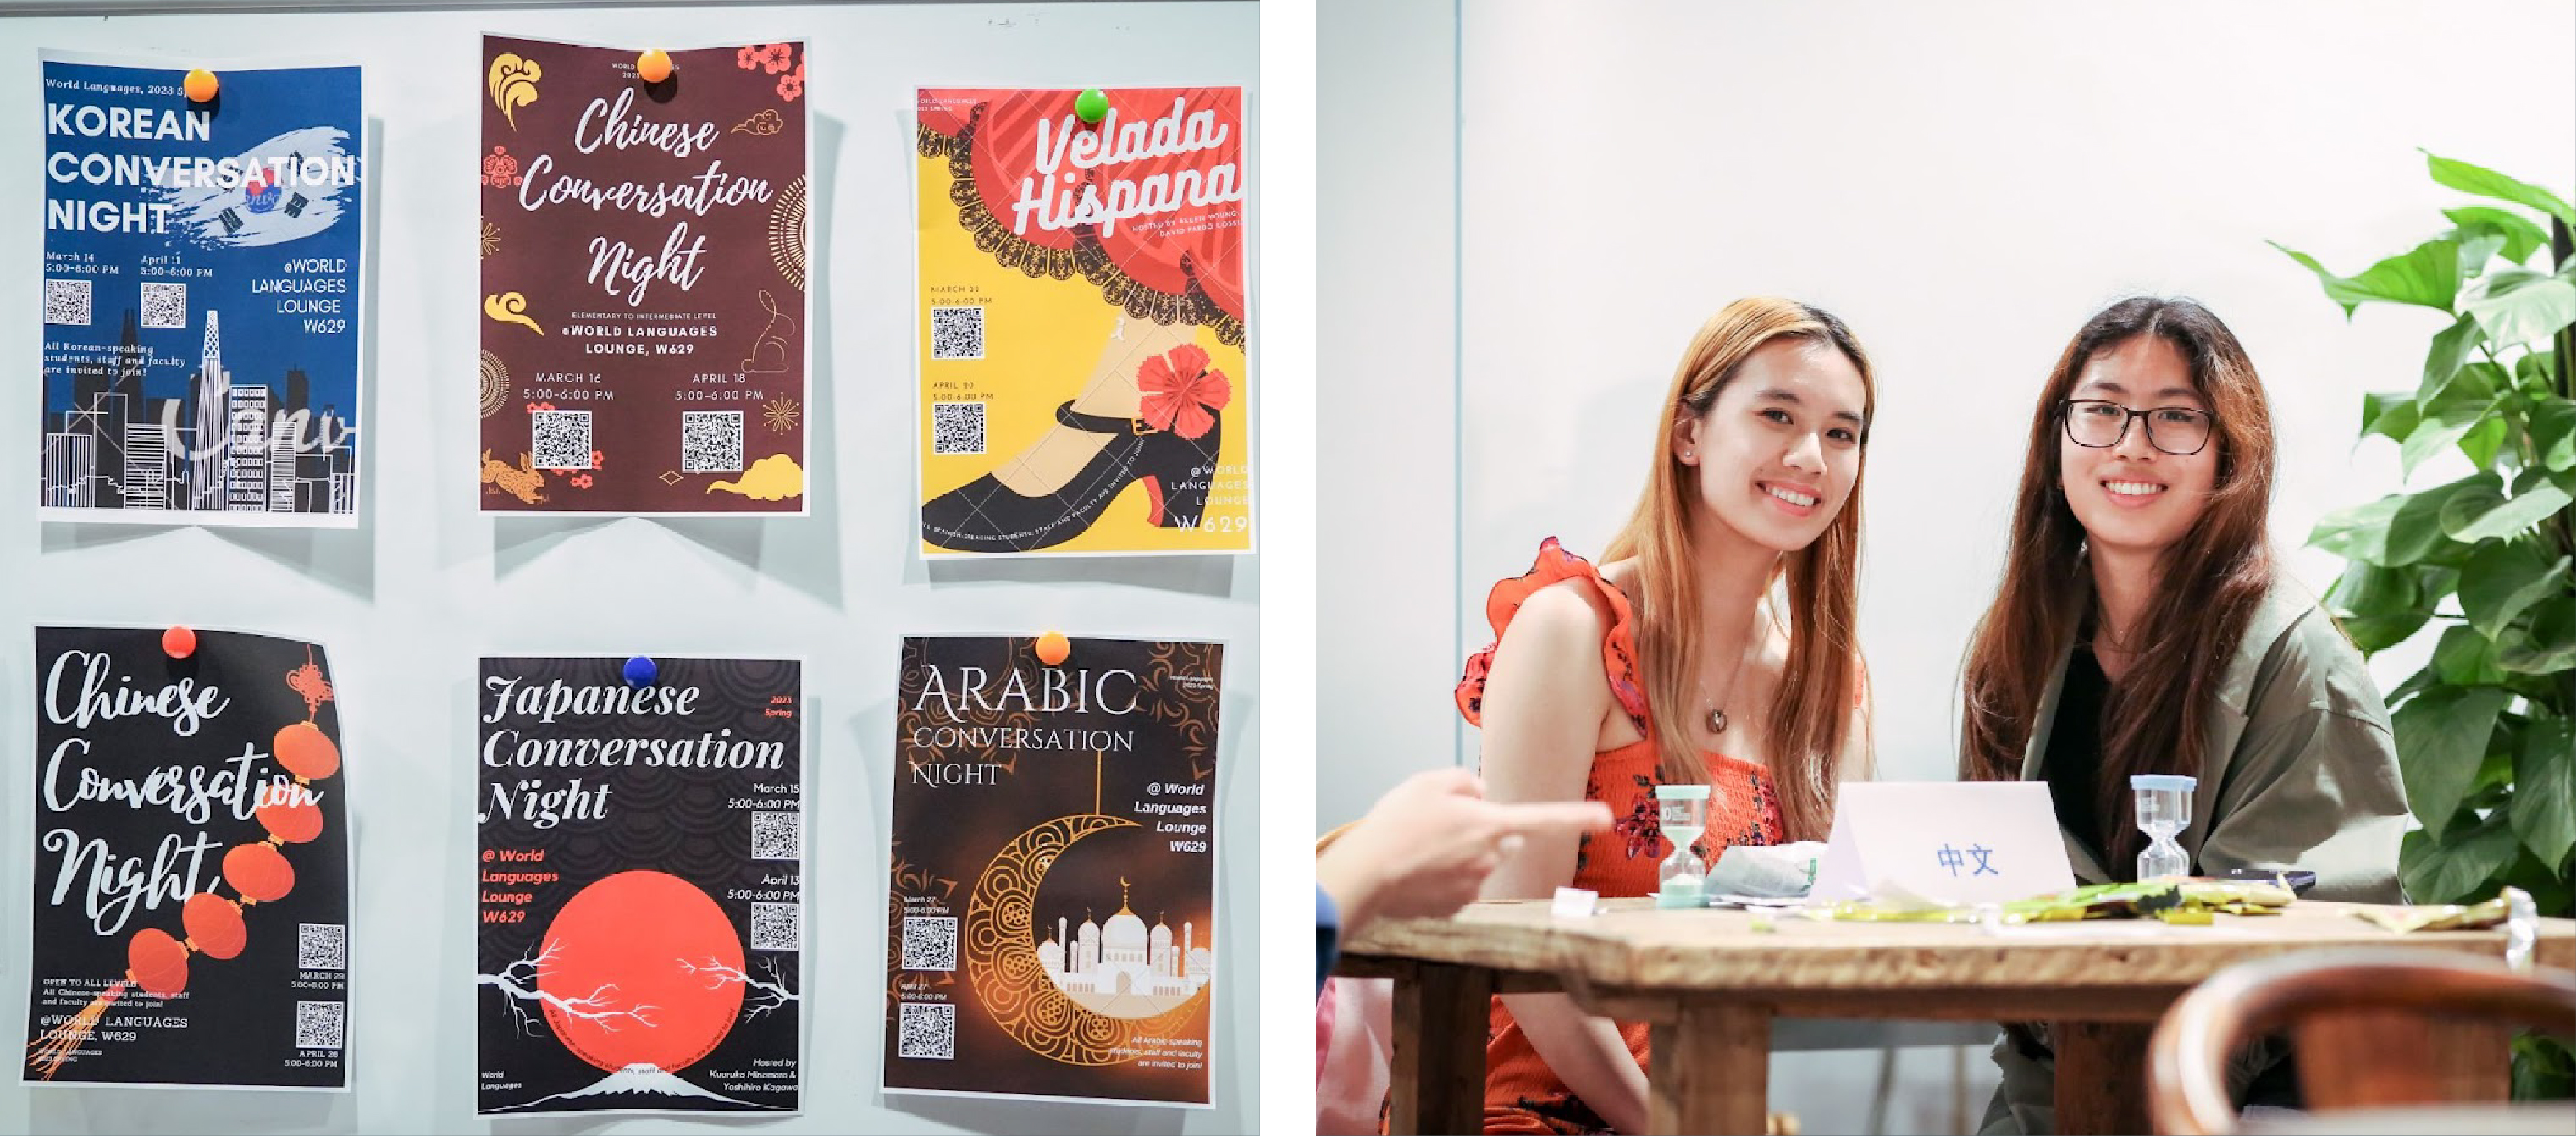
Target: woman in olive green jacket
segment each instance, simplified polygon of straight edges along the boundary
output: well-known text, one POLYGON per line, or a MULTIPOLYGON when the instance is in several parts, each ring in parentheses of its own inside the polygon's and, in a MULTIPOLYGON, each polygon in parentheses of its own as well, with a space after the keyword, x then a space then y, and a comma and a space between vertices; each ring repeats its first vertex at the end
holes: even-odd
MULTIPOLYGON (((2134 298, 2102 310, 2077 334, 2055 366, 2034 415, 2002 586, 1977 629, 1965 673, 1962 779, 2047 781, 2076 876, 2083 883, 2133 880, 2144 837, 2135 827, 2128 778, 2143 772, 2197 777, 2191 823, 2178 839, 2199 875, 2224 875, 2239 869, 2302 869, 2317 874, 2309 898, 2397 903, 2398 848, 2408 817, 2387 710, 2358 653, 2316 601, 2278 571, 2266 541, 2275 449, 2267 401, 2241 344, 2216 317, 2192 301, 2134 298)), ((2009 1025, 1995 1052, 2004 1076, 1983 1131, 2041 1133, 2053 1129, 2053 1064, 2043 1026, 2009 1025)), ((2238 1091, 2266 1104, 2296 1099, 2280 1049, 2268 1045, 2238 1066, 2238 1091)))

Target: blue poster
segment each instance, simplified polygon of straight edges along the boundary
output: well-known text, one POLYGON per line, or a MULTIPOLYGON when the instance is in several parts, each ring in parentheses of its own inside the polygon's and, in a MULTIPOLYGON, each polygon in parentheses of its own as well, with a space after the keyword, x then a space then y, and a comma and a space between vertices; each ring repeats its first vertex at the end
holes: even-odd
POLYGON ((41 515, 50 520, 325 527, 355 526, 359 499, 359 388, 364 124, 358 67, 227 69, 216 72, 212 99, 190 100, 183 68, 101 65, 49 55, 43 63, 44 213, 41 515))

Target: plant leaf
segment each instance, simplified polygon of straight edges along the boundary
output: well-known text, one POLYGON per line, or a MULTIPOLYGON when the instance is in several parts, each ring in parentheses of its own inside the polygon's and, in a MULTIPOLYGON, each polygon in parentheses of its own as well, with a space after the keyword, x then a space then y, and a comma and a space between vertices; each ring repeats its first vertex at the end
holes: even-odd
POLYGON ((2401 443, 2421 421, 2419 408, 2412 394, 2400 391, 2366 392, 2361 433, 2364 438, 2376 433, 2401 443))
POLYGON ((2468 193, 2521 205, 2552 215, 2576 228, 2576 208, 2547 190, 2467 162, 2439 157, 2427 151, 2429 174, 2436 183, 2468 193))
POLYGON ((2492 877, 2512 863, 2520 844, 2504 818, 2496 817, 2451 839, 2445 841, 2431 836, 2431 829, 2406 834, 2401 844, 2401 881, 2411 902, 2426 904, 2475 902, 2493 896, 2492 877))
POLYGON ((2429 404, 2438 397, 2468 360, 2479 341, 2479 329, 2474 317, 2464 314, 2455 321, 2452 326, 2435 335, 2428 350, 2417 398, 2429 404))
POLYGON ((2443 530, 2464 544, 2517 534, 2576 502, 2567 490, 2546 477, 2544 470, 2529 470, 2519 479, 2513 498, 2496 500, 2501 494, 2461 493, 2446 503, 2442 513, 2443 530))
POLYGON ((2564 862, 2571 847, 2576 847, 2576 723, 2562 717, 2533 721, 2515 755, 2513 799, 2509 809, 2511 824, 2524 843, 2544 864, 2554 867, 2564 862))
POLYGON ((2497 663, 2497 645, 2474 628, 2465 624, 2455 624, 2446 629, 2437 644, 2431 666, 2444 683, 2456 687, 2500 686, 2511 678, 2497 663))
POLYGON ((2548 600, 2532 606, 2525 622, 2510 630, 2496 653, 2497 664, 2506 670, 2528 674, 2551 674, 2576 667, 2576 596, 2548 600))
POLYGON ((2462 453, 2480 470, 2494 470, 2499 456, 2509 453, 2503 448, 2510 436, 2509 424, 2500 416, 2487 416, 2459 437, 2458 446, 2462 453))
POLYGON ((2489 639, 2499 639, 2505 627, 2534 603, 2557 594, 2568 594, 2576 585, 2569 574, 2570 558, 2562 555, 2551 561, 2535 543, 2525 540, 2489 542, 2472 552, 2458 591, 2462 611, 2470 624, 2489 639))
POLYGON ((2359 649, 2366 653, 2382 650, 2407 640, 2431 618, 2431 605, 2422 602, 2418 571, 2406 568, 2391 569, 2354 561, 2328 592, 2339 624, 2359 649))
POLYGON ((2342 306, 2348 316, 2362 302, 2388 302, 2417 305, 2450 312, 2459 288, 2458 242, 2444 237, 2425 242, 2407 253, 2383 259, 2354 277, 2338 277, 2324 269, 2314 258, 2274 242, 2270 243, 2316 274, 2329 298, 2342 306))
POLYGON ((2520 214, 2489 206, 2465 206, 2445 211, 2445 215, 2461 228, 2464 236, 2474 231, 2486 231, 2506 238, 2500 254, 2509 261, 2520 265, 2536 249, 2548 244, 2547 234, 2541 227, 2520 214))
POLYGON ((2576 283, 2556 276, 2514 270, 2495 276, 2480 294, 2460 304, 2463 311, 2473 317, 2489 342, 2498 348, 2544 340, 2576 321, 2576 283))
POLYGON ((2438 827, 2450 821, 2477 775, 2497 716, 2510 697, 2506 692, 2490 688, 2443 687, 2429 690, 2410 701, 2392 715, 2402 775, 2413 813, 2439 836, 2438 827))
POLYGON ((2576 401, 2552 396, 2542 396, 2528 418, 2528 430, 2540 467, 2552 472, 2565 472, 2576 468, 2576 401))

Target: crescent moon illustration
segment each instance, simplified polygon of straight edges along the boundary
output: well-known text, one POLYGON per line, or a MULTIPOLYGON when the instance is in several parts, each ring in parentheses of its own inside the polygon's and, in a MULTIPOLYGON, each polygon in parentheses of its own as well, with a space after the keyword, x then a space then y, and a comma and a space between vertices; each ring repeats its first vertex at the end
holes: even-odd
POLYGON ((1167 1036, 1205 1006, 1210 991, 1204 986, 1177 1007, 1149 1018, 1125 1019, 1098 1013, 1079 1005, 1048 977, 1036 952, 1033 909, 1039 886, 1059 857, 1076 842, 1104 830, 1142 827, 1134 821, 1101 814, 1083 814, 1052 819, 1023 833, 1000 851, 976 880, 963 926, 969 980, 1002 1030, 1035 1054, 1070 1065, 1101 1066, 1125 1063, 1135 1038, 1167 1036))

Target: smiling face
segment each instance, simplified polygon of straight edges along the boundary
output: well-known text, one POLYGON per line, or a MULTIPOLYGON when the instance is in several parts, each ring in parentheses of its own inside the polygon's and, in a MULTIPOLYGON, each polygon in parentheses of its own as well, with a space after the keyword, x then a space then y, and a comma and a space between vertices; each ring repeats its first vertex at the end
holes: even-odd
POLYGON ((1817 339, 1783 338, 1752 351, 1702 414, 1679 422, 1673 434, 1676 460, 1691 468, 1699 499, 1729 530, 1761 546, 1783 553, 1805 548, 1822 534, 1845 504, 1860 473, 1866 387, 1856 364, 1838 348, 1817 339))
POLYGON ((2214 429, 2196 454, 2178 455, 2161 451, 2149 442, 2150 422, 2158 439, 2175 449, 2187 448, 2195 421, 2185 410, 2205 417, 2212 409, 2193 384, 2187 360, 2179 349, 2159 335, 2138 335, 2097 353, 2084 367, 2067 397, 2071 400, 2097 400, 2109 407, 2078 401, 2065 410, 2077 435, 2096 429, 2109 436, 2130 416, 2111 407, 2150 412, 2148 417, 2130 421, 2117 444, 2099 448, 2083 445, 2062 433, 2059 445, 2059 479, 2063 494, 2094 549, 2156 554, 2180 540, 2204 512, 2215 483, 2221 448, 2214 429))

